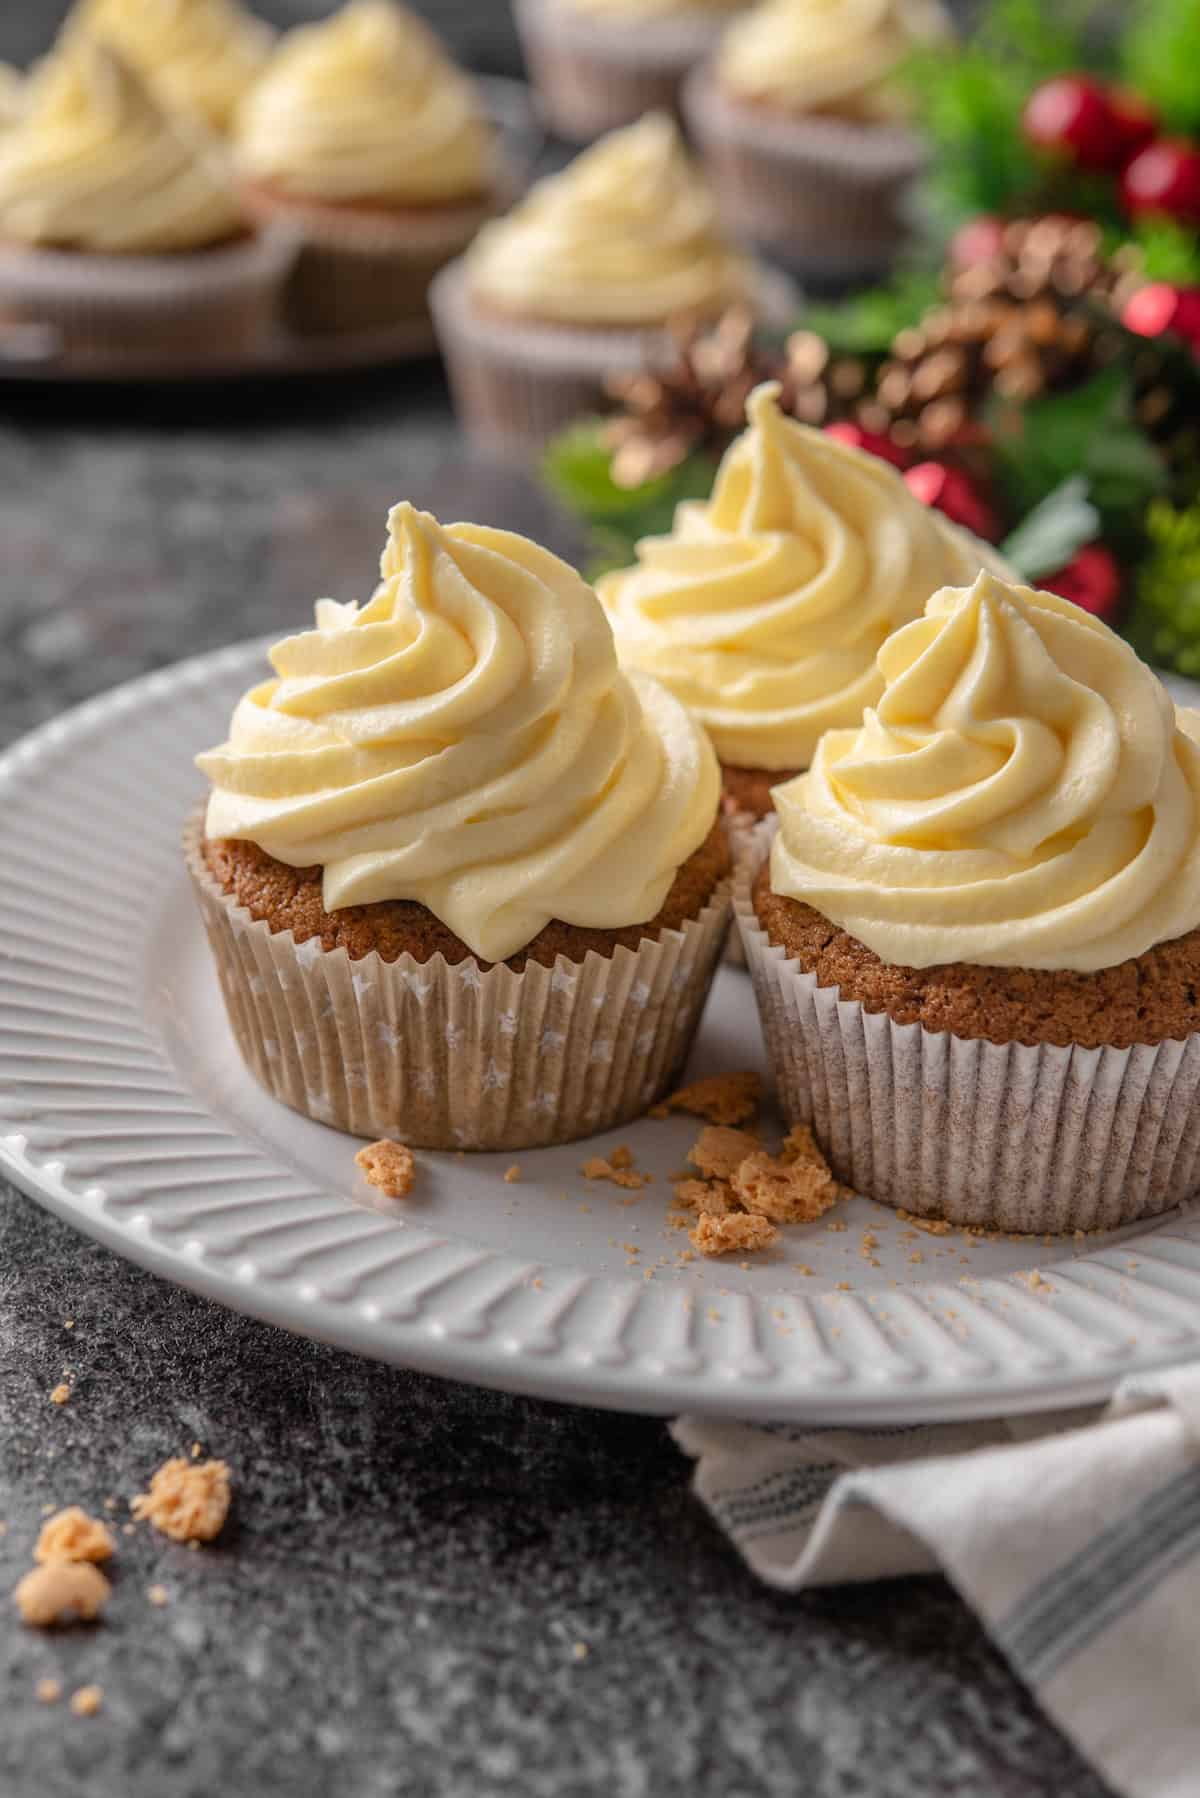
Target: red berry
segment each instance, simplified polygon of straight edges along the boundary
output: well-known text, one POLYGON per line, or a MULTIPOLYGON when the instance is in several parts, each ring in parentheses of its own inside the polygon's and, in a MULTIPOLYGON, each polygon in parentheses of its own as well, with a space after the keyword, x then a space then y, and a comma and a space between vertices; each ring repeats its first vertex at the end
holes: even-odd
POLYGON ((1104 544, 1097 542, 1082 547, 1067 565, 1055 575, 1044 578, 1038 583, 1042 588, 1072 601, 1091 614, 1109 622, 1116 614, 1119 605, 1121 582, 1120 570, 1115 558, 1104 544))
POLYGON ((1155 282, 1144 286, 1133 294, 1124 307, 1121 316, 1123 325, 1133 333, 1151 338, 1170 332, 1182 338, 1200 354, 1200 287, 1178 288, 1167 282, 1155 282))
POLYGON ((1121 165, 1121 136, 1103 85, 1083 75, 1063 75, 1041 83, 1028 98, 1022 113, 1022 123, 1026 138, 1038 148, 1066 157, 1085 168, 1099 171, 1121 165))
POLYGON ((931 459, 905 470, 903 478, 915 496, 925 504, 941 511, 954 522, 981 538, 993 541, 999 536, 999 522, 993 508, 964 472, 931 459))
POLYGON ((963 269, 987 262, 1000 255, 1004 246, 1005 225, 1003 220, 993 215, 981 214, 960 227, 953 237, 949 249, 949 260, 952 268, 963 269))
POLYGON ((1200 148, 1184 140, 1159 139, 1140 152, 1129 164, 1122 179, 1122 194, 1126 206, 1132 214, 1165 213, 1181 224, 1200 226, 1200 148))
POLYGON ((882 459, 900 470, 907 465, 909 458, 906 452, 886 436, 866 430, 857 423, 850 421, 838 421, 824 427, 826 434, 838 441, 882 459))
POLYGON ((1124 167, 1156 138, 1160 125, 1157 113, 1140 95, 1130 89, 1114 87, 1107 90, 1107 98, 1120 157, 1114 166, 1124 167))

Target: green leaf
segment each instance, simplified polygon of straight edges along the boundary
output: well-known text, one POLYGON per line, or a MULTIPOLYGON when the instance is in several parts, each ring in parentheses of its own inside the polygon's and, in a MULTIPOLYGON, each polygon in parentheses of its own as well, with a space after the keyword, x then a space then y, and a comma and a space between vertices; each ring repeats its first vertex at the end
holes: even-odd
POLYGON ((1135 606, 1126 631, 1143 657, 1194 677, 1200 676, 1200 499, 1185 508, 1176 508, 1161 500, 1149 507, 1145 522, 1147 547, 1137 575, 1135 606))
POLYGON ((1139 0, 1131 9, 1133 17, 1121 40, 1119 61, 1123 79, 1160 111, 1168 131, 1190 136, 1200 135, 1200 81, 1196 78, 1200 60, 1200 9, 1194 0, 1139 0))
POLYGON ((589 565, 589 577, 631 563, 639 539, 670 532, 677 504, 688 499, 709 497, 717 467, 713 456, 697 452, 664 475, 630 489, 612 480, 611 451, 604 440, 601 421, 589 420, 569 428, 550 443, 541 468, 547 484, 560 500, 590 527, 593 555, 589 565))
POLYGON ((1100 532, 1100 515, 1088 498, 1088 484, 1085 477, 1075 474, 1051 491, 1022 521, 1001 545, 1001 553, 1024 580, 1035 581, 1062 569, 1082 546, 1094 540, 1100 532))
POLYGON ((913 270, 898 274, 892 282, 862 292, 839 304, 806 306, 801 322, 803 327, 819 334, 838 355, 886 355, 897 332, 917 323, 937 303, 941 295, 941 279, 938 270, 913 270))
POLYGON ((1134 240, 1139 249, 1142 268, 1147 279, 1168 282, 1177 286, 1200 286, 1200 237, 1194 229, 1185 228, 1164 216, 1142 221, 1135 229, 1134 240))

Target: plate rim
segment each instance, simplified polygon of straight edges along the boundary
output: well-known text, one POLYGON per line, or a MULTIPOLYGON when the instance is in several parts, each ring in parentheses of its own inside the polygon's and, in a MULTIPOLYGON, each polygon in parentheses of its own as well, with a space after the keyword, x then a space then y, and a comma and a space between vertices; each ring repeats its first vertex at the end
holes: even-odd
MULTIPOLYGON (((505 1336, 486 1317, 464 1330, 436 1303, 393 1315, 315 1287, 311 1270, 279 1275, 165 1234, 141 1207, 154 1199, 153 1181, 118 1198, 68 1168, 70 1156, 36 1143, 52 1112, 12 1112, 10 1076, 5 1073, 17 1032, 3 1004, 7 955, 0 929, 0 1169, 36 1202, 118 1254, 235 1311, 368 1357, 480 1385, 616 1410, 665 1415, 685 1411, 749 1418, 865 1425, 963 1419, 1060 1408, 1106 1399, 1124 1376, 1156 1370, 1200 1355, 1200 1219, 1172 1214, 1183 1234, 1167 1233, 1170 1216, 1151 1232, 1165 1240, 1186 1241, 1196 1252, 1195 1265, 1183 1263, 1188 1293, 1175 1296, 1195 1313, 1176 1346, 1137 1345, 1037 1373, 1026 1368, 980 1381, 962 1373, 933 1382, 895 1378, 863 1366, 825 1384, 762 1375, 756 1343, 765 1305, 780 1302, 780 1291, 723 1296, 721 1303, 744 1316, 751 1347, 741 1358, 695 1350, 682 1372, 660 1353, 630 1348, 616 1362, 581 1356, 551 1330, 549 1342, 505 1336)), ((212 684, 241 688, 272 638, 256 638, 148 672, 50 719, 0 752, 0 796, 15 798, 67 750, 94 735, 91 754, 76 761, 93 781, 113 727, 130 713, 177 719, 182 695, 216 707, 212 684)), ((191 1092, 150 1020, 140 986, 120 1027, 142 1031, 144 1047, 177 1084, 191 1115, 253 1162, 276 1170, 282 1166, 238 1133, 191 1092)), ((389 1232, 413 1246, 412 1259, 449 1240, 423 1224, 388 1219, 389 1232)), ((0 928, 13 868, 12 804, 0 810, 0 928)), ((347 1205, 343 1194, 298 1180, 284 1169, 297 1195, 325 1199, 348 1217, 382 1219, 347 1205)), ((642 1281, 578 1268, 584 1287, 649 1293, 642 1281)), ((922 1306, 943 1292, 961 1300, 962 1287, 931 1283, 922 1289, 922 1306)), ((529 1270, 514 1257, 488 1248, 481 1263, 529 1270)), ((789 1294, 798 1309, 814 1307, 819 1295, 789 1294)), ((866 1293, 858 1293, 863 1315, 872 1316, 866 1293)))

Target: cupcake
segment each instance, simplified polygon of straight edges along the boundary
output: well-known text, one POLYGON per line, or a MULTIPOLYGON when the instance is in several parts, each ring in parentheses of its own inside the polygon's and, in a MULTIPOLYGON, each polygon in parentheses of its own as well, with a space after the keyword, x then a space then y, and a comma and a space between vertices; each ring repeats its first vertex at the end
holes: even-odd
POLYGON ((485 227, 466 256, 441 273, 431 292, 434 316, 461 420, 473 436, 502 448, 537 449, 552 433, 602 402, 606 377, 674 357, 667 322, 679 314, 714 318, 731 302, 755 294, 754 270, 727 242, 717 226, 711 194, 689 158, 671 118, 652 113, 637 124, 610 135, 577 157, 563 172, 540 181, 511 213, 485 227))
POLYGON ((949 34, 948 22, 938 0, 767 0, 728 29, 715 56, 692 73, 685 91, 684 110, 731 230, 775 252, 808 278, 840 281, 874 275, 889 263, 906 234, 901 205, 925 158, 921 141, 910 128, 895 72, 913 48, 949 34))
POLYGON ((857 729, 830 731, 820 740, 810 772, 775 790, 778 822, 759 827, 761 869, 749 864, 738 880, 737 914, 788 1121, 810 1123, 839 1178, 876 1199, 969 1226, 1031 1232, 1106 1229, 1166 1210, 1200 1191, 1200 714, 1178 713, 1161 682, 1122 639, 1071 602, 981 573, 971 587, 941 589, 879 652, 884 692, 857 729))
POLYGON ((29 80, 21 118, 0 140, 0 315, 11 322, 49 327, 63 351, 78 358, 118 356, 145 364, 219 348, 222 354, 254 343, 269 325, 292 252, 285 233, 252 231, 238 203, 221 149, 190 122, 167 115, 123 58, 74 28, 29 80))
POLYGON ((683 76, 714 49, 727 22, 746 0, 516 0, 514 13, 528 68, 545 122, 561 137, 584 142, 622 125, 633 123, 648 110, 676 108, 683 76))
POLYGON ((748 427, 723 457, 710 500, 681 503, 670 535, 640 541, 635 566, 602 576, 597 589, 612 623, 622 664, 662 680, 705 726, 720 758, 728 807, 758 819, 771 809, 771 788, 807 767, 824 730, 857 725, 884 689, 875 658, 889 632, 918 616, 932 589, 970 581, 983 565, 1005 572, 998 554, 917 501, 890 465, 781 414, 778 382, 756 387, 747 404, 748 427))
POLYGON ((464 249, 500 200, 504 181, 497 150, 472 82, 451 63, 427 26, 392 0, 353 0, 331 19, 287 34, 237 117, 236 152, 246 202, 257 218, 286 221, 304 240, 288 292, 289 323, 302 334, 380 329, 425 316, 428 284, 438 269, 464 249))
POLYGON ((516 534, 464 524, 447 527, 403 503, 392 511, 380 585, 365 608, 319 601, 314 629, 279 644, 270 656, 276 674, 237 704, 227 743, 198 760, 214 787, 205 815, 189 825, 186 854, 235 1036, 249 1068, 270 1093, 299 1111, 348 1131, 432 1147, 515 1148, 568 1140, 631 1119, 662 1095, 683 1065, 728 923, 729 851, 718 819, 719 771, 703 732, 664 688, 619 671, 608 626, 593 592, 564 563, 516 534))
POLYGON ((71 19, 118 50, 154 88, 168 109, 190 115, 218 133, 229 130, 236 108, 260 72, 270 52, 275 34, 234 0, 80 0, 71 19))

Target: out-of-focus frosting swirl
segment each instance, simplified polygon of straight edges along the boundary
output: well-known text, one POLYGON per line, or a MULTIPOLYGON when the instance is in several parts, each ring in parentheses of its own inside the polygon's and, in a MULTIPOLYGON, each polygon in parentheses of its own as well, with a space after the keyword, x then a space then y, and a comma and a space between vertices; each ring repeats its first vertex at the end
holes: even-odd
POLYGON ((680 865, 704 841, 716 818, 720 779, 710 745, 683 707, 655 683, 621 675, 602 609, 585 583, 559 559, 517 535, 467 524, 442 526, 403 503, 392 511, 379 588, 365 608, 319 601, 316 629, 280 643, 270 656, 278 678, 252 689, 235 708, 228 743, 198 760, 215 785, 206 819, 210 838, 247 838, 289 866, 323 865, 326 908, 390 899, 421 901, 485 961, 503 960, 523 948, 553 917, 582 927, 617 928, 647 921, 660 909, 680 865))
POLYGON ((777 383, 763 383, 748 400, 749 427, 725 454, 709 501, 680 504, 671 535, 641 540, 635 566, 602 577, 597 590, 611 617, 622 662, 662 679, 704 722, 723 763, 779 770, 806 767, 822 731, 857 721, 883 690, 874 658, 891 629, 919 614, 931 591, 949 582, 970 581, 990 552, 919 503, 888 465, 780 414, 777 383))
POLYGON ((273 41, 273 32, 233 0, 82 0, 73 18, 122 52, 172 109, 196 116, 218 131, 227 130, 237 105, 263 67, 273 41))
POLYGON ((484 227, 468 254, 471 287, 477 298, 510 312, 563 323, 626 325, 656 324, 682 312, 714 313, 749 290, 748 267, 721 236, 711 193, 686 152, 675 125, 666 115, 653 112, 632 126, 613 132, 575 158, 563 172, 540 181, 509 215, 484 227))
POLYGON ((770 865, 774 891, 806 901, 892 964, 919 968, 951 962, 1086 971, 1111 967, 1200 926, 1200 715, 1178 713, 1160 680, 1115 633, 1068 601, 981 574, 972 587, 934 593, 922 617, 891 636, 879 655, 886 691, 858 730, 832 731, 822 741, 810 772, 774 791, 781 822, 770 865))
POLYGON ((288 33, 238 115, 238 160, 247 174, 287 193, 333 202, 357 201, 393 205, 452 202, 483 194, 490 185, 491 137, 472 84, 450 61, 426 24, 391 0, 353 0, 329 20, 288 33))
POLYGON ((747 4, 747 0, 562 0, 572 11, 610 18, 614 21, 667 18, 677 16, 710 14, 716 17, 738 10, 747 4))
POLYGON ((113 254, 154 254, 198 249, 238 234, 244 222, 221 151, 196 127, 167 116, 128 64, 79 30, 72 30, 30 80, 23 115, 0 142, 0 237, 27 244, 113 254))
POLYGON ((26 85, 19 71, 8 64, 0 62, 0 131, 6 130, 18 121, 24 109, 26 85))
POLYGON ((904 110, 902 99, 890 87, 890 78, 915 45, 950 35, 950 24, 939 0, 767 0, 730 26, 721 43, 718 62, 719 80, 732 93, 798 113, 825 112, 866 119, 894 116, 904 110))

